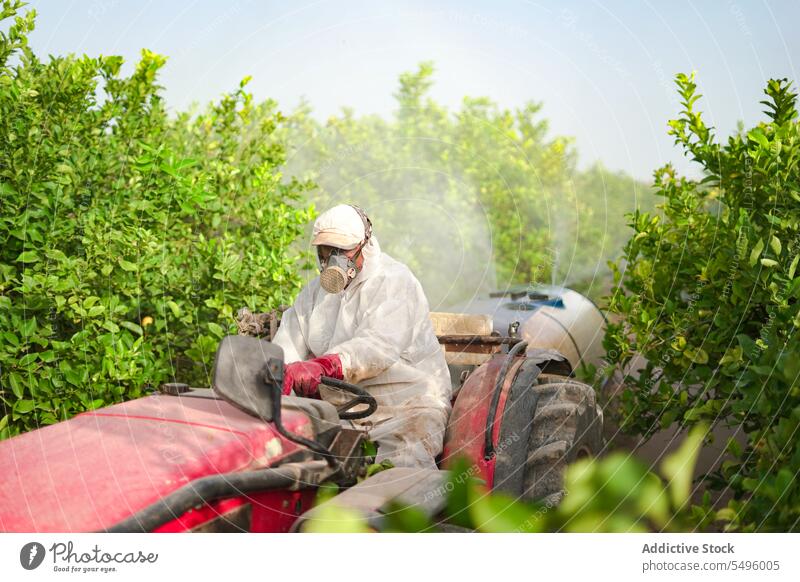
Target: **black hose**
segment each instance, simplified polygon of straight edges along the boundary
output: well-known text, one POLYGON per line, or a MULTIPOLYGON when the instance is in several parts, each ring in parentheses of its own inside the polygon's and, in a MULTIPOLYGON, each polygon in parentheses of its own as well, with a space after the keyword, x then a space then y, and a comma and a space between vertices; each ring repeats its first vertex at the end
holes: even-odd
POLYGON ((337 409, 340 419, 345 420, 354 420, 368 417, 377 410, 377 401, 371 394, 359 386, 352 384, 327 376, 321 376, 321 383, 330 386, 355 394, 357 397, 337 409), (360 412, 344 412, 347 410, 359 404, 367 404, 367 409, 360 412))
POLYGON ((222 474, 205 477, 193 481, 120 522, 104 530, 105 532, 116 533, 150 532, 162 525, 179 517, 195 506, 219 499, 237 497, 248 493, 285 488, 297 483, 296 471, 283 468, 267 468, 254 471, 222 474))
POLYGON ((280 435, 295 443, 306 447, 315 453, 324 458, 329 466, 334 469, 339 469, 339 462, 330 450, 319 443, 288 431, 282 424, 280 416, 273 417, 273 426, 280 435))
POLYGON ((490 460, 494 454, 493 433, 493 428, 495 423, 495 419, 502 389, 506 376, 511 365, 518 354, 525 351, 528 345, 526 341, 521 341, 513 346, 509 351, 498 373, 493 394, 488 413, 486 423, 484 445, 484 460, 490 460))

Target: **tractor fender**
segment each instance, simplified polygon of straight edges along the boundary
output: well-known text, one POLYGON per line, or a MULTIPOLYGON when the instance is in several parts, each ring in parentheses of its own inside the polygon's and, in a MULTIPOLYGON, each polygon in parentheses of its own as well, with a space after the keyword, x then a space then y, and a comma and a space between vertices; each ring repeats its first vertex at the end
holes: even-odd
MULTIPOLYGON (((477 368, 466 380, 458 394, 449 420, 445 438, 442 465, 449 469, 458 458, 466 458, 470 464, 470 476, 482 479, 489 488, 494 487, 496 463, 498 452, 503 456, 509 454, 509 447, 513 448, 516 441, 523 442, 522 435, 509 435, 503 430, 506 406, 512 385, 525 359, 523 356, 515 356, 507 369, 506 375, 502 382, 494 416, 491 438, 494 453, 486 454, 487 422, 492 411, 492 403, 501 369, 508 356, 504 354, 499 354, 477 368), (501 441, 501 432, 505 439, 511 438, 510 442, 501 441)), ((525 406, 530 406, 531 402, 520 400, 519 404, 509 408, 515 414, 525 406)), ((525 368, 530 370, 525 374, 538 373, 542 370, 533 362, 525 368)), ((521 394, 521 390, 514 393, 521 394)))
POLYGON ((470 475, 481 479, 492 489, 520 497, 524 489, 526 460, 529 454, 530 441, 538 403, 538 393, 535 389, 540 375, 569 377, 573 374, 570 362, 556 350, 545 348, 529 348, 524 355, 513 356, 497 398, 498 378, 509 354, 499 354, 476 369, 467 379, 456 397, 446 433, 442 466, 449 469, 457 458, 466 457, 470 464, 470 475), (491 440, 485 432, 491 426, 491 440), (493 411, 493 400, 498 403, 493 411), (493 414, 493 422, 488 421, 493 414))

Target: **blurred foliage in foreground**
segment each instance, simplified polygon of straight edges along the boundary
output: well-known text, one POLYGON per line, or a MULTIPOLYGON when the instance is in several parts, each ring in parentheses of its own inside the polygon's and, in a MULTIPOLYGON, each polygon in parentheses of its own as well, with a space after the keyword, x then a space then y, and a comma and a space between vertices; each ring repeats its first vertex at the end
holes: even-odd
POLYGON ((695 107, 699 98, 693 76, 679 75, 676 80, 683 103, 682 116, 669 124, 677 142, 705 171, 706 177, 699 181, 679 177, 669 164, 654 173, 664 219, 638 211, 630 217, 634 232, 614 276, 619 285, 610 300, 610 310, 621 318, 609 328, 606 345, 612 364, 625 371, 641 355, 648 361, 642 372, 628 376, 619 418, 623 428, 646 436, 675 422, 688 425, 701 421, 739 427, 747 436, 744 448, 734 438, 727 443, 731 458, 706 482, 718 491, 731 492, 734 498, 721 513, 730 523, 730 528, 745 531, 800 531, 800 309, 800 132, 796 94, 787 80, 770 80, 765 90, 766 121, 719 144, 695 107))
POLYGON ((607 292, 611 279, 606 262, 617 257, 626 238, 625 213, 638 208, 652 210, 655 201, 650 188, 621 173, 612 173, 597 165, 584 172, 575 168, 577 155, 570 138, 550 135, 548 121, 541 115, 542 104, 532 102, 513 110, 502 109, 488 98, 465 97, 459 110, 451 110, 430 98, 434 66, 424 62, 417 71, 401 74, 396 95, 397 108, 394 116, 358 116, 348 108, 322 125, 311 117, 308 106, 292 113, 290 140, 293 150, 288 167, 296 175, 310 178, 320 186, 310 196, 320 209, 336 203, 354 201, 366 209, 376 225, 376 233, 388 253, 405 262, 420 279, 433 308, 440 309, 508 284, 564 283, 597 296, 607 292))
POLYGON ((155 78, 165 58, 145 50, 131 77, 120 77, 121 57, 54 57, 42 62, 27 46, 27 35, 34 27, 34 11, 18 17, 19 1, 3 0, 0 21, 8 30, 0 35, 0 396, 0 438, 66 418, 77 412, 142 395, 144 388, 172 378, 205 384, 217 343, 237 307, 265 310, 291 300, 299 287, 296 261, 289 247, 313 214, 296 204, 309 185, 281 177, 286 153, 270 136, 285 121, 271 101, 255 106, 243 87, 196 115, 168 119, 155 78))
MULTIPOLYGON (((659 475, 650 471, 631 455, 617 452, 601 459, 583 459, 570 466, 565 475, 565 497, 557 507, 520 502, 505 495, 490 493, 473 478, 467 461, 463 461, 454 467, 447 488, 447 508, 439 520, 433 520, 412 506, 397 506, 386 513, 380 531, 395 532, 440 532, 442 522, 468 530, 496 533, 577 532, 681 532, 709 526, 714 518, 713 513, 690 507, 694 466, 705 435, 704 427, 696 426, 677 450, 662 462, 659 475)), ((354 510, 335 505, 337 500, 323 493, 324 509, 303 529, 310 532, 347 532, 352 533, 374 531, 354 510)))

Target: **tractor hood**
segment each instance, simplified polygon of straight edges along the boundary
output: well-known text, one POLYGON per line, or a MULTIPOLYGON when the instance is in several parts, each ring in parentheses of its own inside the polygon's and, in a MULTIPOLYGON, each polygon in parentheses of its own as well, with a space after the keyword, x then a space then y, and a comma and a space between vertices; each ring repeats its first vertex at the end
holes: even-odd
MULTIPOLYGON (((0 443, 0 473, 4 479, 0 494, 0 532, 70 532, 104 530, 193 480, 206 476, 277 465, 299 447, 278 434, 271 425, 253 417, 216 398, 183 397, 158 394, 79 415, 67 421, 24 434, 0 443)), ((296 410, 285 410, 282 423, 291 432, 313 439, 312 423, 308 416, 296 410)), ((192 515, 182 516, 183 526, 191 525, 192 515)))

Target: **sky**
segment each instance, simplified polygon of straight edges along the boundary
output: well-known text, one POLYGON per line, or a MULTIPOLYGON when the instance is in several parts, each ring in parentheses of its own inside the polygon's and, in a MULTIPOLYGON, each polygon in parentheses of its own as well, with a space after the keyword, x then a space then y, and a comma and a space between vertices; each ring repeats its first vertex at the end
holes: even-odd
POLYGON ((143 47, 169 57, 160 79, 169 109, 179 112, 193 103, 205 103, 237 87, 242 77, 253 75, 249 87, 257 99, 273 98, 288 112, 305 97, 321 120, 347 106, 359 113, 392 114, 398 75, 429 59, 437 66, 432 97, 456 109, 464 96, 488 96, 503 107, 514 108, 528 101, 541 102, 553 135, 574 136, 580 167, 597 162, 645 180, 666 161, 692 177, 699 173, 674 145, 665 124, 680 111, 673 83, 675 73, 696 71, 706 119, 722 137, 730 134, 741 119, 747 126, 763 119, 762 92, 769 77, 787 77, 797 82, 800 65, 800 0, 554 1, 550 2, 504 1, 323 1, 266 2, 260 1, 34 0, 28 5, 38 11, 37 28, 29 42, 37 54, 122 55, 131 69, 143 47))

